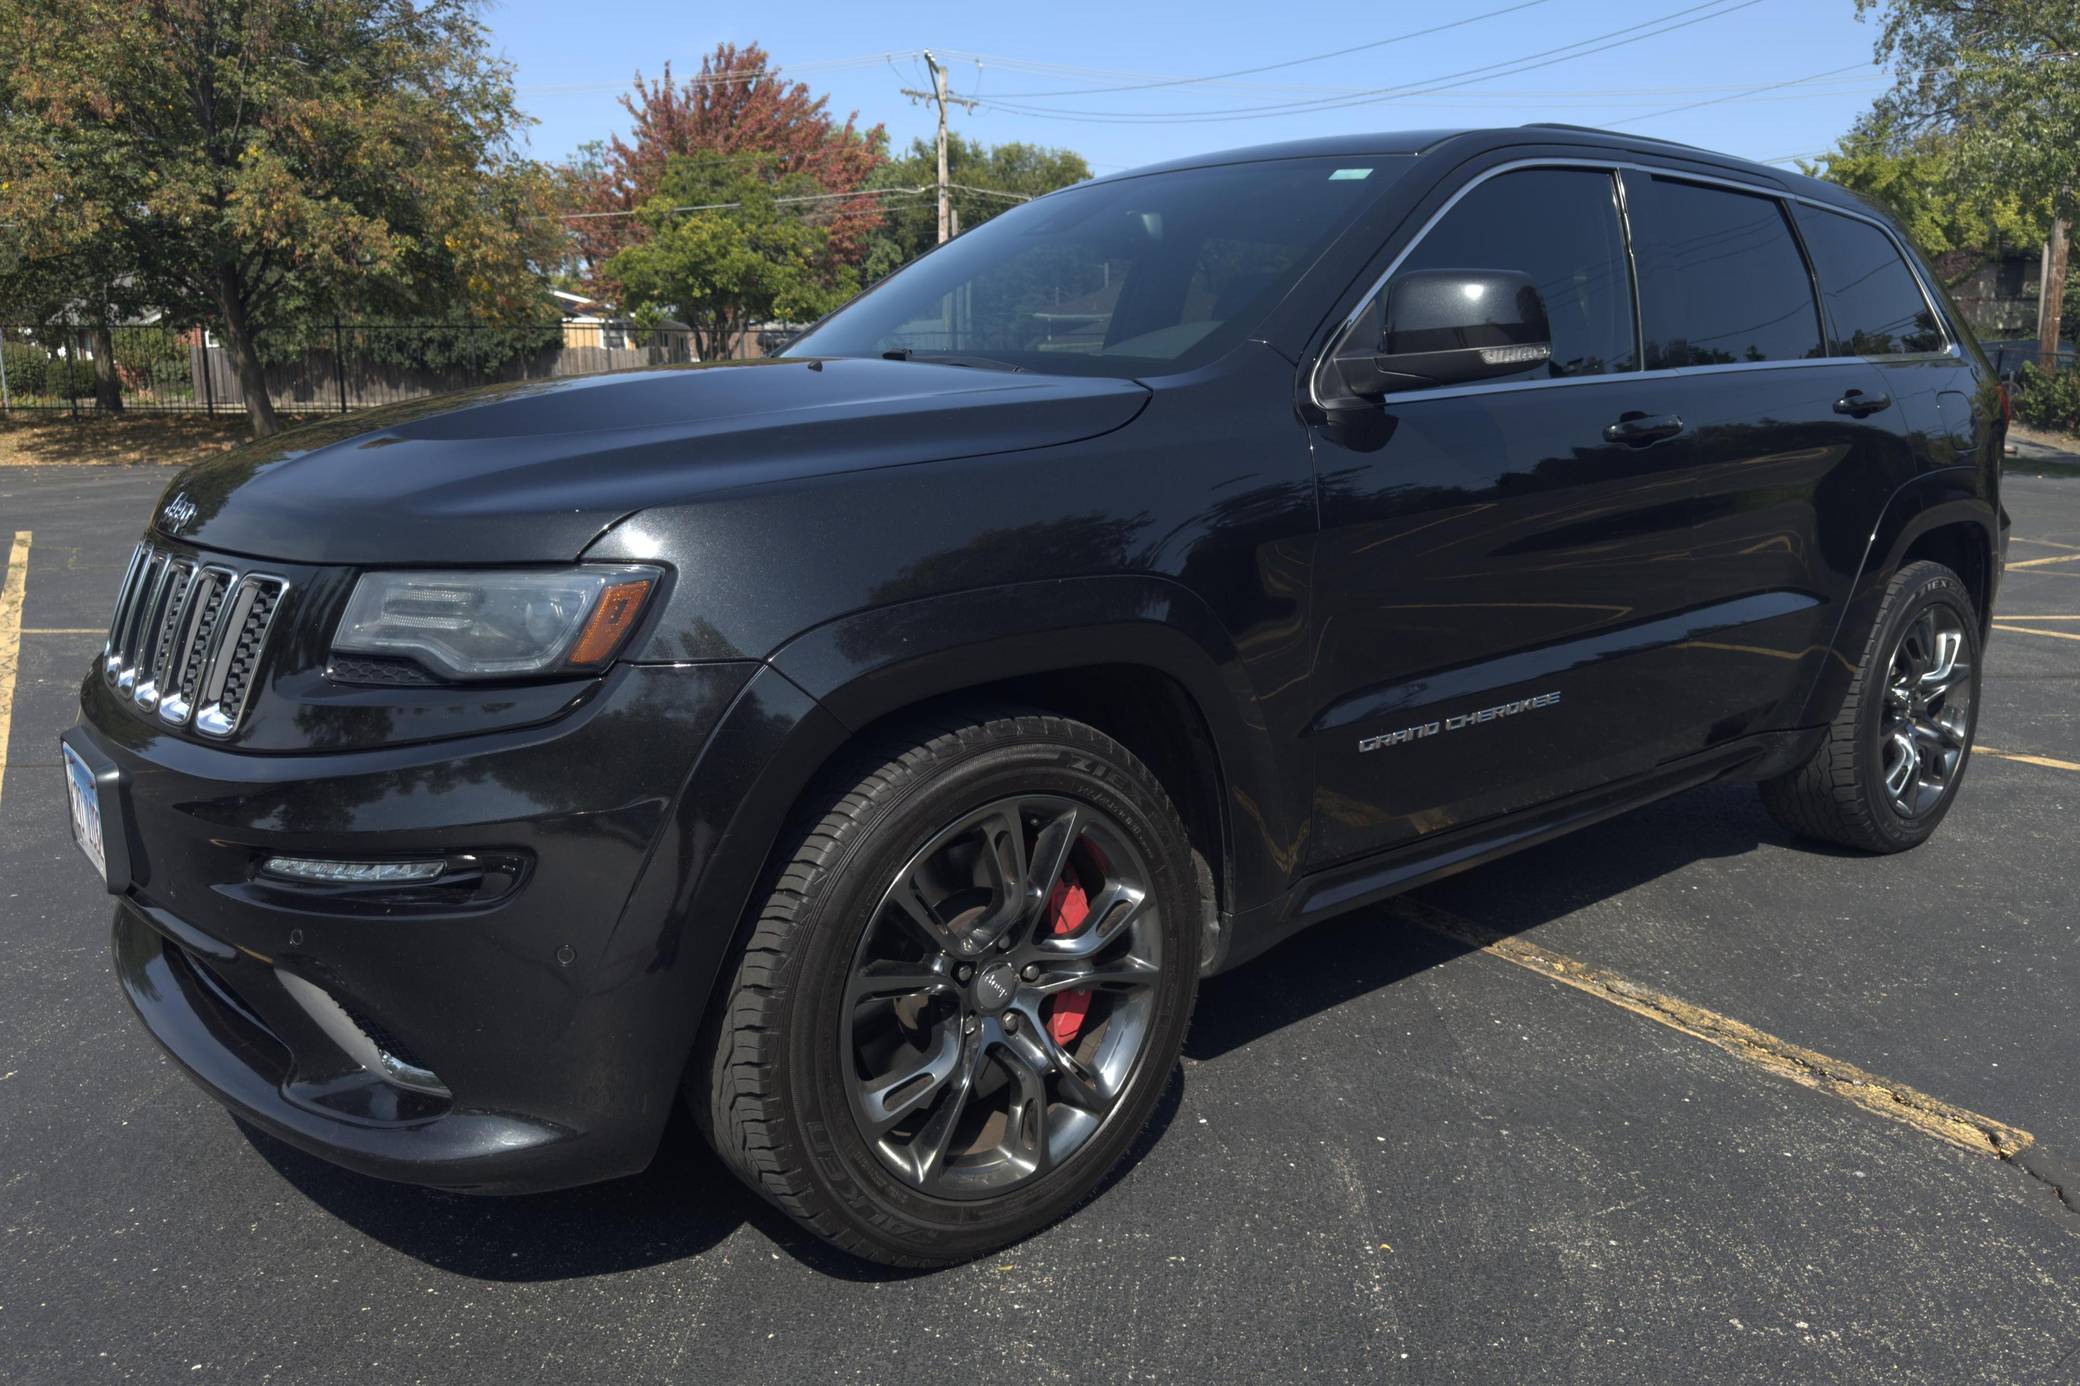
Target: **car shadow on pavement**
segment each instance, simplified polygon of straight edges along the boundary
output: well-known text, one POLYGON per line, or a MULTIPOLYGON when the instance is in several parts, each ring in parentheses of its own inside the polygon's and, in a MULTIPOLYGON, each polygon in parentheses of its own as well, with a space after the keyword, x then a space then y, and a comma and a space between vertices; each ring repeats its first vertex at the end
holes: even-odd
MULTIPOLYGON (((1796 840, 1770 820, 1750 784, 1706 785, 1419 890, 1416 896, 1502 933, 1517 934, 1628 891, 1700 860, 1742 856, 1765 844, 1795 844, 1798 850, 1824 855, 1855 856, 1843 850, 1796 840)), ((1468 947, 1396 917, 1389 908, 1359 910, 1341 919, 1310 929, 1236 970, 1204 982, 1185 1049, 1189 1059, 1205 1063, 1308 1017, 1405 979, 1469 951, 1468 947)))
MULTIPOLYGON (((634 1176, 560 1192, 507 1198, 449 1193, 379 1180, 332 1165, 239 1120, 238 1127, 257 1153, 300 1193, 338 1219, 392 1249, 453 1274, 504 1282, 558 1281, 616 1273, 704 1255, 748 1222, 779 1250, 819 1273, 847 1281, 900 1281, 934 1273, 889 1267, 851 1256, 814 1237, 743 1186, 712 1152, 691 1119, 682 1111, 674 1113, 651 1167, 634 1176)), ((1092 1199, 1100 1199, 1154 1147, 1181 1107, 1184 1078, 1175 1068, 1149 1121, 1092 1199)))

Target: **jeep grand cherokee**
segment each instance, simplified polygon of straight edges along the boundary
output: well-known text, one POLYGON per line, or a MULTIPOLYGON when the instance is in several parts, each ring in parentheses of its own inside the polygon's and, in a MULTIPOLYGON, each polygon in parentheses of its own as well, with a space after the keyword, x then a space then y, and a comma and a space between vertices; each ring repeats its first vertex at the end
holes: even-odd
POLYGON ((1709 780, 1748 779, 1790 830, 1874 853, 1908 849, 1935 831, 1963 777, 2006 528, 1997 493, 2006 397, 1926 266, 1891 222, 1827 183, 1654 140, 1557 127, 1327 139, 1183 160, 1042 196, 954 240, 850 303, 772 359, 502 386, 297 429, 180 474, 136 548, 64 751, 78 837, 115 897, 114 965, 143 1024, 220 1102, 279 1138, 371 1175, 484 1193, 547 1189, 641 1170, 680 1099, 742 1180, 839 1247, 896 1264, 948 1263, 1027 1235, 1091 1194, 1143 1125, 1177 1061, 1198 984, 1309 924, 1709 780))

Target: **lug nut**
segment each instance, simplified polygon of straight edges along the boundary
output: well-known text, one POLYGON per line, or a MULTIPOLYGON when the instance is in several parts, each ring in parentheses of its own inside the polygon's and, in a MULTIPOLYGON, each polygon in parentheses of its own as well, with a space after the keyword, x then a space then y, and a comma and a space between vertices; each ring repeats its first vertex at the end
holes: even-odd
POLYGON ((1036 981, 1041 971, 1037 964, 1029 964, 1022 971, 1021 975, 1024 981, 1031 982, 1036 981))
POLYGON ((1018 1013, 1014 1012, 1008 1012, 1003 1016, 1002 1023, 1003 1027, 1007 1033, 1014 1034, 1018 1032, 1020 1024, 1018 1013))
POLYGON ((956 980, 960 983, 965 984, 970 981, 973 974, 973 967, 963 964, 956 969, 956 980))
POLYGON ((963 1034, 974 1034, 978 1027, 978 1019, 974 1016, 970 1015, 964 1019, 963 1028, 963 1034))
POLYGON ((1014 946, 1014 942, 1009 933, 1000 938, 997 945, 1000 950, 1008 951, 1014 946))

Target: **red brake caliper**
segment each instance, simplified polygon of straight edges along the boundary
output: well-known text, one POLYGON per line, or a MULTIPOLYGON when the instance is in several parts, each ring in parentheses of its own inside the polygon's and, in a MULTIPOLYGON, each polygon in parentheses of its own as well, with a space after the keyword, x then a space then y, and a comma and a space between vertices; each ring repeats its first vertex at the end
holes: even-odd
MULTIPOLYGON (((1049 935, 1056 937, 1071 935, 1082 927, 1089 915, 1089 902, 1084 888, 1066 876, 1055 884, 1049 898, 1049 935)), ((1076 1039, 1088 1011, 1091 995, 1088 987, 1058 993, 1050 998, 1045 1012, 1049 1033, 1058 1044, 1067 1049, 1076 1039)))

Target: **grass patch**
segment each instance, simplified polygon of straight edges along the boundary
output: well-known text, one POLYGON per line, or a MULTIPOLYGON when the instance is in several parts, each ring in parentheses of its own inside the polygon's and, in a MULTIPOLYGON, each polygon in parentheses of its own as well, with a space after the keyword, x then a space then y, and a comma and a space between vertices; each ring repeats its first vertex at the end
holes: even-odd
POLYGON ((244 416, 137 416, 110 419, 26 418, 15 416, 0 423, 0 467, 48 465, 189 465, 250 439, 250 428, 244 416))

